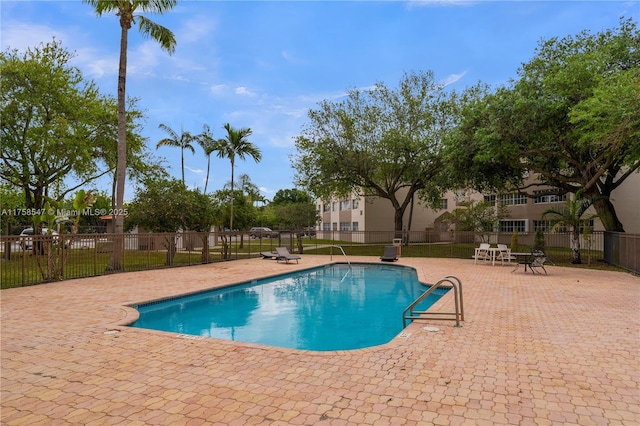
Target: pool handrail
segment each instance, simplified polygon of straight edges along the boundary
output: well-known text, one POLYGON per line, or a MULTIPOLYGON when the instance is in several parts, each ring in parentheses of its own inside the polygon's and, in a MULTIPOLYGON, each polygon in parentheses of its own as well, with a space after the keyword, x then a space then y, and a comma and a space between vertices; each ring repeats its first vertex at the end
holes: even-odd
POLYGON ((416 320, 424 320, 428 319, 435 320, 455 320, 457 327, 461 327, 460 321, 464 321, 464 315, 462 291, 462 283, 457 277, 450 275, 441 279, 435 284, 430 285, 430 288, 422 294, 403 311, 403 326, 407 327, 407 320, 415 321, 416 320), (431 294, 444 283, 448 283, 454 291, 455 312, 439 312, 417 311, 413 310, 420 302, 431 294), (431 315, 435 317, 426 317, 431 315))
MULTIPOLYGON (((349 266, 350 268, 351 266, 350 262, 345 253, 341 245, 330 245, 327 247, 335 247, 340 249, 347 262, 349 266)), ((330 249, 330 260, 332 260, 332 252, 330 249)))

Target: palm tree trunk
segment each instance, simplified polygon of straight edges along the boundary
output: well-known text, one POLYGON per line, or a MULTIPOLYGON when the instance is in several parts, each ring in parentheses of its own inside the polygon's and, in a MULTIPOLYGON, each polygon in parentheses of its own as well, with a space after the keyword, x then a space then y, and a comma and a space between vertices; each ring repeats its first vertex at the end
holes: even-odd
POLYGON ((233 231, 233 215, 234 193, 234 159, 232 156, 231 161, 231 190, 230 211, 230 230, 233 231))
POLYGON ((581 264, 580 242, 579 229, 576 229, 572 232, 571 237, 572 259, 572 264, 581 264))
POLYGON ((182 179, 183 185, 185 185, 185 181, 184 164, 184 148, 182 148, 181 151, 181 161, 182 175, 182 179))
POLYGON ((206 194, 207 190, 208 182, 209 178, 210 166, 210 155, 208 155, 207 173, 206 176, 204 191, 204 194, 206 194))
POLYGON ((124 250, 123 221, 124 217, 121 213, 123 208, 126 171, 126 103, 126 74, 127 60, 128 28, 131 26, 121 22, 121 32, 120 55, 117 95, 118 109, 118 138, 116 172, 116 206, 112 219, 114 226, 115 240, 113 246, 113 252, 107 269, 113 271, 119 271, 123 269, 122 258, 124 250))

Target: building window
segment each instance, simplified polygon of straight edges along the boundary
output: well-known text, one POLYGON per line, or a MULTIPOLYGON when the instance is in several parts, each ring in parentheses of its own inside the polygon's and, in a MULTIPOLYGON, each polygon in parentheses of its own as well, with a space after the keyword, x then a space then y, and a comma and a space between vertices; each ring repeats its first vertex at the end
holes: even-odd
POLYGON ((323 231, 330 231, 331 224, 327 222, 324 222, 323 225, 323 231))
POLYGON ((500 203, 503 205, 527 205, 527 196, 522 193, 511 193, 509 194, 502 194, 500 197, 500 203))
POLYGON ((551 191, 533 191, 536 196, 534 199, 534 204, 550 203, 559 202, 563 202, 567 200, 567 195, 565 194, 560 195, 551 193, 548 193, 551 191))
POLYGON ((353 199, 352 202, 352 209, 356 210, 359 206, 359 200, 357 199, 353 199))
POLYGON ((551 228, 551 222, 547 220, 534 220, 533 223, 533 231, 537 231, 540 230, 546 233, 550 232, 551 228))
POLYGON ((332 205, 332 211, 335 211, 333 212, 337 211, 337 202, 333 202, 332 205))
POLYGON ((469 201, 469 197, 467 195, 465 191, 459 190, 457 190, 455 195, 456 199, 456 206, 458 206, 469 201))
POLYGON ((440 209, 445 210, 448 208, 448 200, 445 198, 443 198, 442 200, 441 198, 440 209))
POLYGON ((350 229, 350 222, 340 222, 340 230, 343 231, 349 231, 350 229))
POLYGON ((359 225, 358 227, 359 223, 357 222, 353 222, 352 225, 352 230, 354 231, 358 231, 359 225))
POLYGON ((493 195, 485 195, 484 197, 484 201, 492 205, 494 205, 496 204, 496 200, 497 198, 495 194, 491 194, 493 195))
POLYGON ((332 227, 333 231, 337 231, 338 227, 337 229, 337 224, 335 221, 333 224, 332 222, 332 227))
POLYGON ((341 202, 340 209, 341 211, 345 211, 350 209, 351 202, 349 201, 351 200, 342 200, 341 202))
POLYGON ((329 212, 331 208, 331 205, 329 203, 325 203, 323 206, 323 212, 329 212))
POLYGON ((527 222, 524 218, 523 220, 501 220, 499 224, 499 232, 512 232, 516 231, 521 232, 527 232, 527 222))

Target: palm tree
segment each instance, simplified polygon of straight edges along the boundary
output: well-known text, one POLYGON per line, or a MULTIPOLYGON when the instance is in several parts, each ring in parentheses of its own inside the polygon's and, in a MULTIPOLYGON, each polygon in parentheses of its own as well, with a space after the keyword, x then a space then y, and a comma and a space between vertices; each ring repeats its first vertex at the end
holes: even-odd
POLYGON ((574 198, 566 200, 564 207, 556 208, 550 208, 543 213, 543 218, 550 217, 551 226, 551 230, 555 231, 563 227, 570 228, 571 234, 572 264, 581 264, 580 241, 580 237, 581 227, 588 226, 588 222, 598 217, 598 214, 592 214, 584 217, 585 213, 592 204, 593 200, 582 197, 585 190, 581 189, 576 192, 574 198))
POLYGON ((252 143, 247 139, 252 133, 251 128, 233 129, 228 122, 223 127, 227 132, 226 138, 218 140, 219 144, 216 149, 218 158, 226 158, 230 160, 231 166, 231 190, 230 213, 230 229, 233 230, 233 206, 234 184, 234 169, 236 156, 243 160, 248 156, 253 158, 258 163, 262 157, 261 151, 252 143))
MULTIPOLYGON (((114 13, 119 17, 121 30, 119 66, 117 91, 118 113, 118 140, 116 169, 115 212, 123 211, 125 182, 127 161, 126 156, 126 81, 128 31, 137 19, 139 30, 143 36, 149 36, 155 40, 171 55, 174 51, 176 42, 173 33, 166 28, 153 22, 143 16, 134 14, 138 11, 162 14, 170 10, 177 4, 177 0, 82 0, 94 8, 98 16, 105 14, 114 13)), ((107 270, 122 270, 122 256, 124 248, 124 244, 115 244, 107 270)), ((114 215, 114 234, 124 234, 124 215, 114 215)))
POLYGON ((172 129, 164 124, 160 124, 159 128, 167 133, 170 137, 161 139, 156 146, 156 150, 162 146, 166 146, 179 147, 181 150, 181 157, 182 179, 183 185, 185 185, 184 160, 184 153, 185 149, 191 151, 193 155, 196 151, 191 144, 196 138, 189 133, 182 130, 180 136, 172 129))
POLYGON ((207 157, 207 170, 205 183, 204 190, 205 195, 207 191, 210 169, 210 157, 212 153, 217 150, 218 145, 218 141, 213 140, 213 136, 209 126, 206 123, 203 127, 203 132, 196 137, 197 142, 202 148, 204 152, 207 157))
POLYGON ((264 203, 265 199, 260 193, 260 189, 252 182, 251 183, 250 177, 246 174, 242 174, 240 177, 241 187, 243 192, 249 197, 251 205, 254 206, 255 203, 259 201, 264 203))

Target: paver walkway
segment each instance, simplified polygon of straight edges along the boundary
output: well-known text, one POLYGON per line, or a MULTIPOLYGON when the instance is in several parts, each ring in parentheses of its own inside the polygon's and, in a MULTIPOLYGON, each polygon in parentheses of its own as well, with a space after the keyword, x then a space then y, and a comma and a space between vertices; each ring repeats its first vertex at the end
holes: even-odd
MULTIPOLYGON (((256 259, 155 271, 137 272, 69 281, 1 291, 1 425, 391 425, 640 425, 640 279, 630 274, 549 266, 549 275, 534 275, 506 266, 474 265, 472 260, 402 258, 398 263, 415 267, 422 280, 431 283, 450 273, 459 277, 464 284, 465 322, 459 329, 450 322, 414 322, 388 345, 358 350, 321 353, 283 349, 205 338, 200 339, 121 326, 135 318, 135 311, 125 305, 328 263, 330 257, 305 255, 299 265, 256 259), (427 326, 440 328, 436 333, 423 328, 427 326)), ((451 291, 433 307, 441 311, 452 310, 451 291)), ((351 258, 351 261, 379 262, 377 258, 351 258)))

